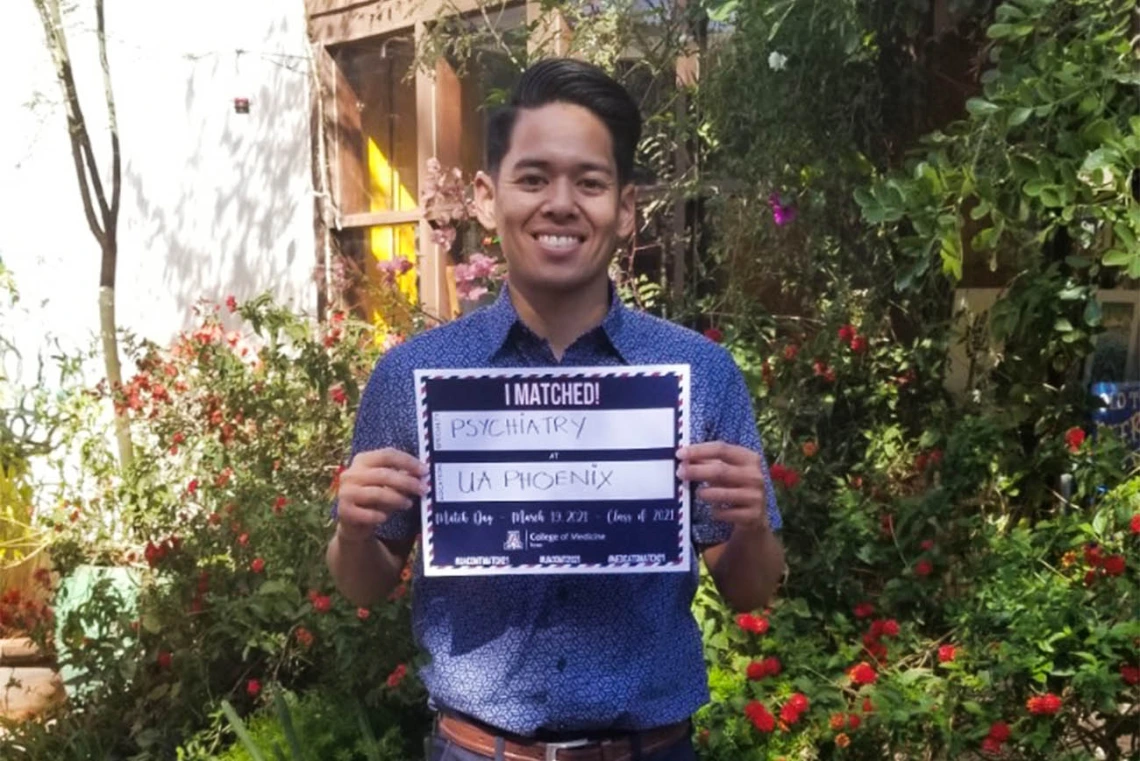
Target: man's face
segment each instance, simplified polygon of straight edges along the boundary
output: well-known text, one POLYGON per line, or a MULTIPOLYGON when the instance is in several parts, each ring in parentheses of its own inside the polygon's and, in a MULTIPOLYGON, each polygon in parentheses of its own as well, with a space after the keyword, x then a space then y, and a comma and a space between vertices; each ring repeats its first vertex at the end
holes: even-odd
POLYGON ((494 180, 482 173, 476 180, 476 204, 481 223, 499 233, 512 285, 533 291, 563 294, 589 288, 607 279, 608 266, 619 242, 633 234, 635 201, 633 185, 619 186, 611 136, 604 123, 583 106, 557 103, 518 113, 507 153, 494 180))

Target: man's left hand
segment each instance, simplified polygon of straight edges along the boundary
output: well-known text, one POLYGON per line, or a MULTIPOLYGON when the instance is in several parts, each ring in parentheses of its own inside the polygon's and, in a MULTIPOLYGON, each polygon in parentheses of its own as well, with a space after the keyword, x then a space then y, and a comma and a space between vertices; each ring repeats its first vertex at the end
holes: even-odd
POLYGON ((697 496, 713 507, 714 517, 738 528, 754 531, 768 530, 767 496, 761 456, 754 451, 740 446, 717 441, 702 443, 683 448, 677 453, 680 463, 678 474, 682 479, 704 484, 697 489, 697 496))

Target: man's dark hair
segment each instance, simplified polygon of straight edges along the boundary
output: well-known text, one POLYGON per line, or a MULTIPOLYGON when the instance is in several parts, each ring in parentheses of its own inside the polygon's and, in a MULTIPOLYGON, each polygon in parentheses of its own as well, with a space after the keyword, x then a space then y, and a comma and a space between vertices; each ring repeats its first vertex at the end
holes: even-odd
POLYGON ((513 91, 507 105, 495 111, 490 117, 487 132, 487 164, 492 174, 497 174, 503 159, 509 149, 512 134, 519 112, 524 109, 536 109, 555 102, 577 105, 589 110, 605 124, 611 136, 619 183, 623 185, 632 180, 635 152, 640 139, 642 122, 638 106, 625 88, 598 67, 578 60, 565 58, 543 59, 527 69, 513 91))

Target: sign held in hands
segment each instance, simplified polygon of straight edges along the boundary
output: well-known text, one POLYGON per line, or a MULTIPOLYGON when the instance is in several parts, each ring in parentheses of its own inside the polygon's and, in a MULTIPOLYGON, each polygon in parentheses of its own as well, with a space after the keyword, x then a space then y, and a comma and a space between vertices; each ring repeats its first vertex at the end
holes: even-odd
POLYGON ((420 457, 430 468, 429 491, 421 503, 426 576, 561 573, 635 573, 688 571, 691 544, 689 490, 676 474, 678 448, 688 445, 690 369, 687 365, 415 371, 420 457))

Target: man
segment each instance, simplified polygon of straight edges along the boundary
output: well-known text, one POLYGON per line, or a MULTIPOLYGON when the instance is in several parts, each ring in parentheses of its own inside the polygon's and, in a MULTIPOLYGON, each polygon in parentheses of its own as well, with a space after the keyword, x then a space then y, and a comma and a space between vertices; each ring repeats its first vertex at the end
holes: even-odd
MULTIPOLYGON (((724 599, 738 611, 766 605, 783 570, 783 548, 773 532, 780 525, 748 391, 728 353, 701 335, 621 305, 607 274, 616 249, 635 229, 635 196, 631 176, 641 125, 637 106, 626 91, 602 71, 581 62, 552 58, 525 71, 508 107, 492 117, 488 137, 488 168, 475 179, 476 207, 480 222, 500 236, 509 278, 496 304, 410 340, 382 357, 360 401, 351 465, 340 478, 337 531, 328 548, 328 563, 341 593, 359 606, 381 601, 397 582, 419 532, 419 502, 427 472, 418 459, 413 371, 418 368, 538 367, 637 364, 690 364, 692 444, 678 453, 680 477, 695 484, 692 535, 724 599)), ((413 593, 413 627, 417 642, 431 658, 421 674, 438 717, 432 755, 433 761, 474 761, 486 759, 685 761, 694 758, 688 717, 709 698, 701 641, 690 607, 699 577, 695 554, 688 573, 610 575, 425 577, 417 557, 413 593)))

